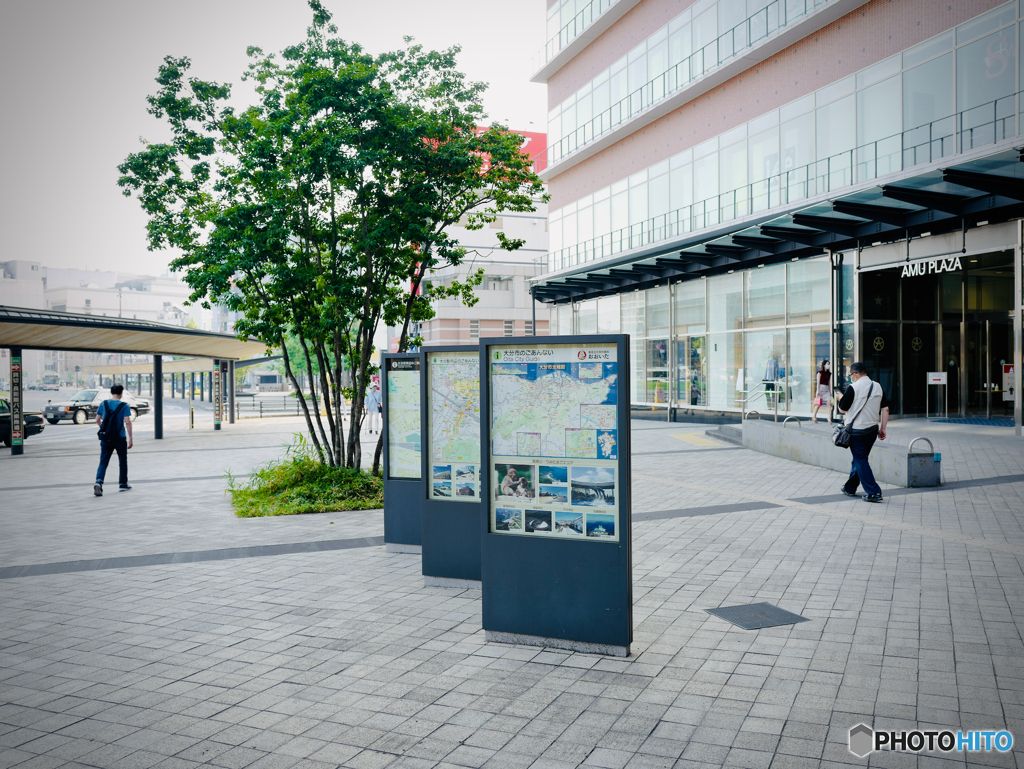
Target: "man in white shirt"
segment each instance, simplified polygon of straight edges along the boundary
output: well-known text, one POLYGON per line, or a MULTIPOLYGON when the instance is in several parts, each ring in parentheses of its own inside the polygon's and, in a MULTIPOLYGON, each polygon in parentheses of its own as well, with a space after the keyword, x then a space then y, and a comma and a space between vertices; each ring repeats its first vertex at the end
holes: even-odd
POLYGON ((374 382, 367 391, 365 398, 365 407, 367 411, 369 433, 380 432, 381 410, 381 395, 378 387, 374 382))
POLYGON ((880 503, 883 498, 881 489, 875 480, 867 458, 876 439, 885 440, 889 411, 889 404, 886 396, 879 384, 868 377, 866 366, 861 362, 855 362, 849 367, 852 381, 838 404, 839 411, 846 414, 847 423, 853 418, 852 442, 850 448, 852 456, 851 474, 841 490, 846 496, 857 496, 857 487, 862 484, 866 494, 863 498, 867 502, 880 503))

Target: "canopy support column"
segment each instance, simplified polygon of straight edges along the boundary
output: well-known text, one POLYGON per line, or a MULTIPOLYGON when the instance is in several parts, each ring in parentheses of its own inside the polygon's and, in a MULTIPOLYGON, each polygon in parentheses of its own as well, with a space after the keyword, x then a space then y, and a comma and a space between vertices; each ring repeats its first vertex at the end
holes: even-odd
POLYGON ((227 385, 228 391, 228 424, 235 424, 235 361, 231 360, 227 362, 228 368, 227 385))
POLYGON ((153 374, 151 380, 151 395, 153 396, 154 434, 155 439, 163 439, 163 378, 162 355, 154 355, 153 362, 153 374), (155 381, 156 386, 152 386, 155 381))

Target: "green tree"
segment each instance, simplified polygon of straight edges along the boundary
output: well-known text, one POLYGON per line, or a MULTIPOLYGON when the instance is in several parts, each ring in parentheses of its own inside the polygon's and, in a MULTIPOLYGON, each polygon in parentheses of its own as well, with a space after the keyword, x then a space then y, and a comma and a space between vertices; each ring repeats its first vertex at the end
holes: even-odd
MULTIPOLYGON (((148 99, 150 113, 167 121, 172 137, 169 142, 149 144, 119 165, 123 193, 136 196, 146 214, 150 248, 177 248, 181 255, 171 263, 192 289, 191 302, 220 303, 242 313, 235 330, 281 350, 286 375, 298 391, 297 371, 315 372, 320 384, 300 397, 311 442, 324 463, 360 467, 359 434, 365 391, 372 373, 372 339, 380 323, 401 327, 400 349, 407 349, 409 323, 430 318, 432 300, 446 295, 473 302, 474 279, 421 291, 425 274, 435 267, 461 264, 467 251, 446 229, 464 217, 477 230, 504 211, 531 211, 544 189, 520 147, 521 137, 497 126, 481 131, 483 84, 469 83, 456 67, 457 48, 429 53, 407 39, 407 48, 375 57, 341 38, 318 0, 309 0, 314 19, 304 40, 274 56, 250 47, 251 62, 244 76, 256 84, 257 102, 239 112, 227 105, 230 86, 188 77, 189 59, 166 57, 157 77, 159 91, 148 99), (343 366, 348 364, 351 376, 348 435, 343 424, 343 366), (322 418, 318 390, 325 398, 322 418)), ((523 243, 498 235, 502 247, 513 251, 523 243)))

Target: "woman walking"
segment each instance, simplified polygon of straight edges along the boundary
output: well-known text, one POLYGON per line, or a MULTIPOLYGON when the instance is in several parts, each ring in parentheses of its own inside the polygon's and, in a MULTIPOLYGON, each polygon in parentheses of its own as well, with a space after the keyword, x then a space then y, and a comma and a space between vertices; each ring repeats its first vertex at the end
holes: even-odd
POLYGON ((831 388, 831 379, 830 362, 827 360, 822 360, 820 368, 817 372, 815 380, 816 384, 815 388, 816 394, 814 400, 814 410, 812 419, 812 423, 817 424, 817 417, 818 411, 822 406, 826 406, 828 410, 828 424, 832 425, 831 388))

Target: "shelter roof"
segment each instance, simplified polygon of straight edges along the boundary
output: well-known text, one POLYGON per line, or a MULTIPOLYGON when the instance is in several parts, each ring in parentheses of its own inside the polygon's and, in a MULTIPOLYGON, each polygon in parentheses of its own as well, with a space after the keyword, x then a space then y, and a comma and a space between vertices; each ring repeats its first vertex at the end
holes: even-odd
POLYGON ((242 359, 266 353, 266 345, 260 342, 241 339, 233 335, 187 328, 151 321, 108 317, 6 306, 0 305, 0 347, 21 347, 27 349, 67 350, 196 356, 224 359, 242 359))

